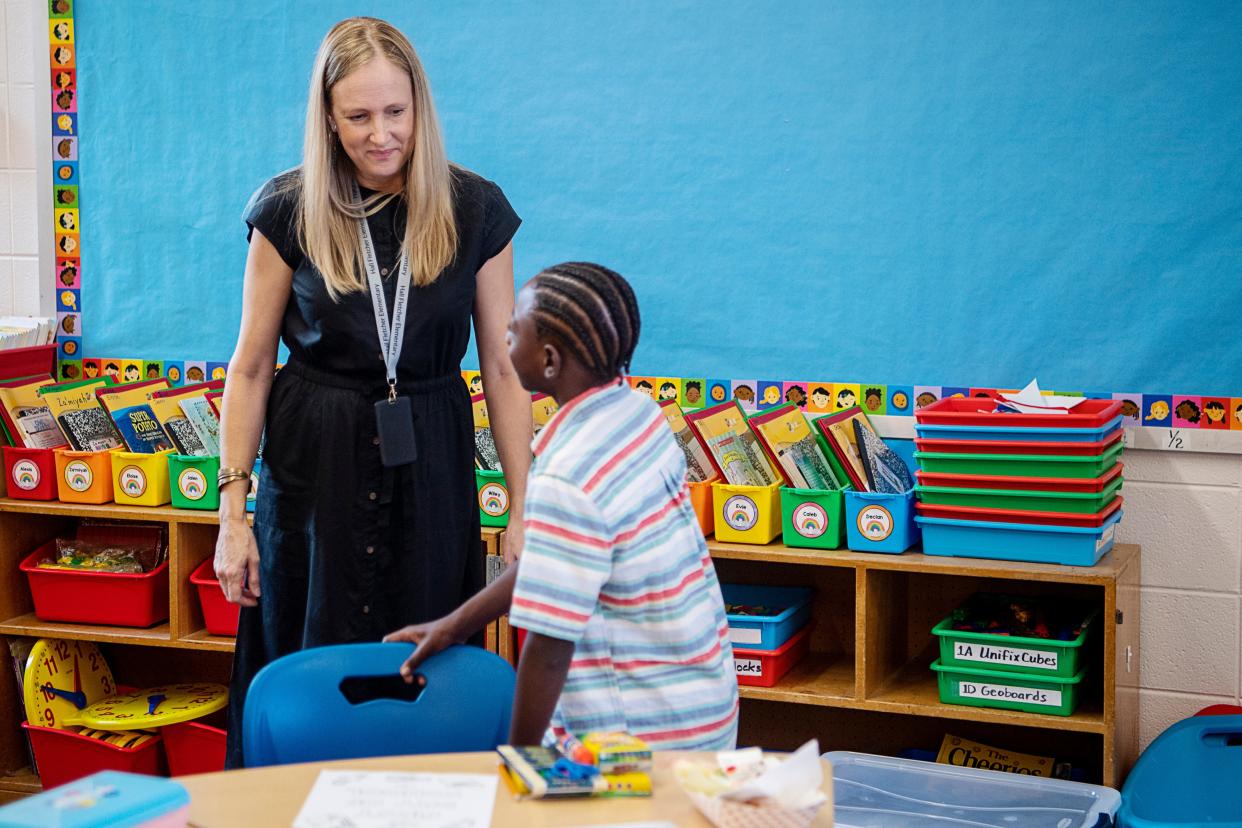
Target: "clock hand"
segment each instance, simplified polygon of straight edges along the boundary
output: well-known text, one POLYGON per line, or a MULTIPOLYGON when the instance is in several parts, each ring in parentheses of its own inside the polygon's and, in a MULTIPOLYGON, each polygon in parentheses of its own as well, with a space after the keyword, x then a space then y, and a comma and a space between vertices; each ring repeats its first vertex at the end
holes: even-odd
POLYGON ((167 696, 163 694, 154 695, 148 696, 148 700, 149 708, 146 715, 154 715, 157 709, 167 698, 167 696))
POLYGON ((74 692, 81 694, 81 676, 79 668, 79 658, 75 653, 74 660, 74 692))
POLYGON ((71 702, 80 710, 87 706, 87 700, 85 694, 79 691, 70 691, 59 689, 48 683, 43 686, 44 690, 71 702))

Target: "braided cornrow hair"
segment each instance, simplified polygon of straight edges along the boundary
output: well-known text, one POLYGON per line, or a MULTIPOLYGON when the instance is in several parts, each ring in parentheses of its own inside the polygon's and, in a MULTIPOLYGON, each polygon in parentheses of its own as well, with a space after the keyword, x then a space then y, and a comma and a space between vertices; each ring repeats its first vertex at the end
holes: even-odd
POLYGON ((621 275, 601 265, 584 262, 568 262, 546 268, 531 281, 535 297, 534 317, 538 335, 553 337, 572 353, 597 379, 604 380, 627 374, 640 331, 640 316, 633 290, 621 275))

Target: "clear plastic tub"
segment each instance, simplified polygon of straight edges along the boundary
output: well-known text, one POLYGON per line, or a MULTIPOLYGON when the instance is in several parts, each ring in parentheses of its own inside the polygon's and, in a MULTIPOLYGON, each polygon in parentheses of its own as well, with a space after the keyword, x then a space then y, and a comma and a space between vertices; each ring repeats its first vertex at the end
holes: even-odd
POLYGON ((980 828, 987 825, 997 828, 1093 828, 1099 824, 1109 825, 1122 800, 1118 791, 1103 786, 850 752, 830 752, 823 756, 832 763, 836 828, 980 828))

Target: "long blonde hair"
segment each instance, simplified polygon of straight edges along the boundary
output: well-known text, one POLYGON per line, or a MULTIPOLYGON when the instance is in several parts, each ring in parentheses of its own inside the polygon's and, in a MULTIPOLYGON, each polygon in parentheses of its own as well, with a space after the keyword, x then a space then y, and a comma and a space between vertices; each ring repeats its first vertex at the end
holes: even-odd
POLYGON ((297 229, 304 251, 324 278, 329 295, 338 302, 341 295, 365 289, 357 219, 377 212, 392 197, 381 192, 365 199, 360 209, 354 205, 351 186, 356 170, 330 127, 331 91, 338 82, 375 58, 383 58, 409 74, 413 93, 414 147, 405 165, 403 187, 407 210, 402 249, 409 259, 412 281, 417 287, 431 284, 454 257, 459 238, 453 212, 452 177, 426 74, 409 40, 388 22, 368 17, 355 17, 336 23, 321 43, 312 72, 306 116, 300 200, 297 229))

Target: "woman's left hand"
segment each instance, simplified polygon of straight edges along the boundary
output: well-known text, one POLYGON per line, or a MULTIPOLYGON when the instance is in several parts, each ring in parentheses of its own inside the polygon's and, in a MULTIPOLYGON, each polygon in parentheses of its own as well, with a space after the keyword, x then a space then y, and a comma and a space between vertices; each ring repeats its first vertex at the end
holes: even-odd
POLYGON ((524 529, 522 520, 511 513, 510 521, 501 538, 501 548, 506 566, 512 565, 521 556, 524 546, 524 529))

